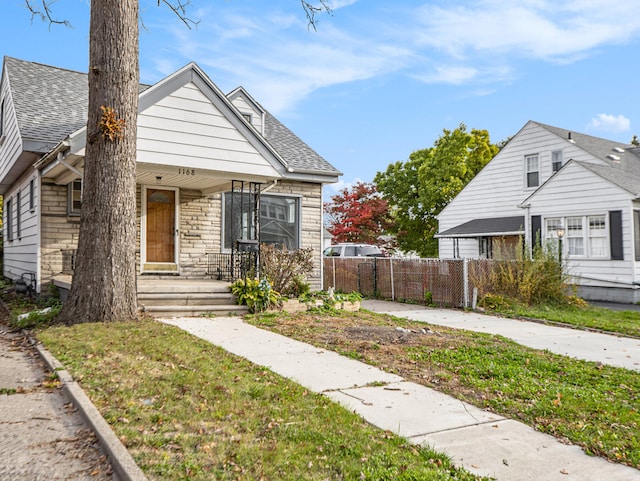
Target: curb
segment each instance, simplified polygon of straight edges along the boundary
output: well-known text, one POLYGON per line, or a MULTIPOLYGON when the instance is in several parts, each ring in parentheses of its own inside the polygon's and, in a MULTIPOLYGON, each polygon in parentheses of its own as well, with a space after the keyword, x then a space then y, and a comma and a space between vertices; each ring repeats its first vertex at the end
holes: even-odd
POLYGON ((137 465, 128 451, 82 389, 58 360, 38 342, 35 347, 42 358, 52 371, 56 373, 65 391, 79 410, 82 416, 96 434, 117 476, 120 481, 148 481, 148 479, 137 465))

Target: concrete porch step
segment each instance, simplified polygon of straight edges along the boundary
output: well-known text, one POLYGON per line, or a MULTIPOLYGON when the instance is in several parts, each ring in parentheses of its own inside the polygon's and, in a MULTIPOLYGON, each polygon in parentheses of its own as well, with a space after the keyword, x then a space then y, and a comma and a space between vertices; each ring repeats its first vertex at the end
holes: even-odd
POLYGON ((162 306, 144 306, 144 312, 154 317, 198 317, 207 314, 223 317, 228 316, 241 316, 249 312, 247 306, 231 305, 204 305, 196 306, 174 305, 164 305, 162 306))
POLYGON ((137 286, 138 296, 138 305, 147 313, 155 317, 182 317, 199 316, 210 313, 221 316, 234 315, 242 315, 248 312, 247 306, 237 306, 235 297, 230 291, 229 283, 207 279, 163 278, 155 276, 139 277, 137 286))
POLYGON ((226 292, 192 293, 194 292, 183 293, 181 292, 163 293, 138 293, 138 300, 139 304, 146 306, 178 305, 183 306, 224 305, 235 305, 235 297, 228 291, 226 292))

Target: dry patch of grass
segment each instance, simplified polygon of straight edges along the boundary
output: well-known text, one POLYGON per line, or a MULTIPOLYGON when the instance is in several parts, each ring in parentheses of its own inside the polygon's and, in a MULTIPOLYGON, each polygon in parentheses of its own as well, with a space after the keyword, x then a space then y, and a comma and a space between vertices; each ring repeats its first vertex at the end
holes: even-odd
POLYGON ((539 430, 579 445, 587 452, 640 469, 640 373, 573 359, 547 352, 527 348, 502 337, 446 328, 361 311, 354 314, 301 313, 296 315, 265 315, 253 317, 250 322, 291 337, 353 357, 413 381, 436 389, 481 407, 523 422, 539 430))

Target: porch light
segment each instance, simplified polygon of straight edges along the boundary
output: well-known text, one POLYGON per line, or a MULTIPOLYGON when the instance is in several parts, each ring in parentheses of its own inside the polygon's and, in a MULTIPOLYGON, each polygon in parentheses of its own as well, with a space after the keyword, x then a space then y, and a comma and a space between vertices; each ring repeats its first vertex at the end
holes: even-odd
POLYGON ((561 239, 564 237, 565 233, 565 229, 563 226, 559 226, 556 232, 559 239, 561 239))

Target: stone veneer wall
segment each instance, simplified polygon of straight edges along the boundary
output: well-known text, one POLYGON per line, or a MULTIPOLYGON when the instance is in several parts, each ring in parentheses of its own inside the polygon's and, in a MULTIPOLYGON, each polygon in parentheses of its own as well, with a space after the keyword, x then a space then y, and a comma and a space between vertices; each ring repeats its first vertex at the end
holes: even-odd
POLYGON ((68 216, 67 211, 68 187, 45 183, 43 182, 41 189, 41 264, 41 281, 42 285, 51 281, 53 276, 63 273, 69 273, 70 263, 70 251, 77 248, 80 218, 76 216, 68 216))
MULTIPOLYGON (((222 193, 204 197, 197 191, 180 189, 180 252, 181 274, 186 277, 198 277, 206 274, 208 252, 221 252, 222 227, 222 193)), ((322 285, 321 271, 322 253, 322 209, 321 184, 287 181, 282 181, 268 191, 268 194, 278 194, 296 196, 302 198, 301 205, 302 222, 301 231, 301 248, 313 248, 315 269, 308 279, 312 289, 321 289, 322 285)))
MULTIPOLYGON (((197 190, 180 189, 179 198, 180 259, 181 275, 185 277, 202 277, 206 275, 207 265, 207 252, 221 252, 222 224, 222 194, 204 196, 197 190)), ((67 186, 44 184, 42 188, 42 245, 41 256, 42 282, 47 282, 55 275, 63 272, 65 266, 64 251, 76 249, 79 229, 79 217, 67 216, 67 186)), ((282 181, 267 193, 297 196, 301 198, 302 223, 301 230, 301 248, 313 248, 315 268, 308 280, 313 289, 321 289, 322 285, 321 273, 322 251, 322 205, 320 184, 288 181, 282 181)), ((137 186, 137 222, 138 232, 136 250, 136 269, 140 272, 140 242, 141 186, 137 186)))

